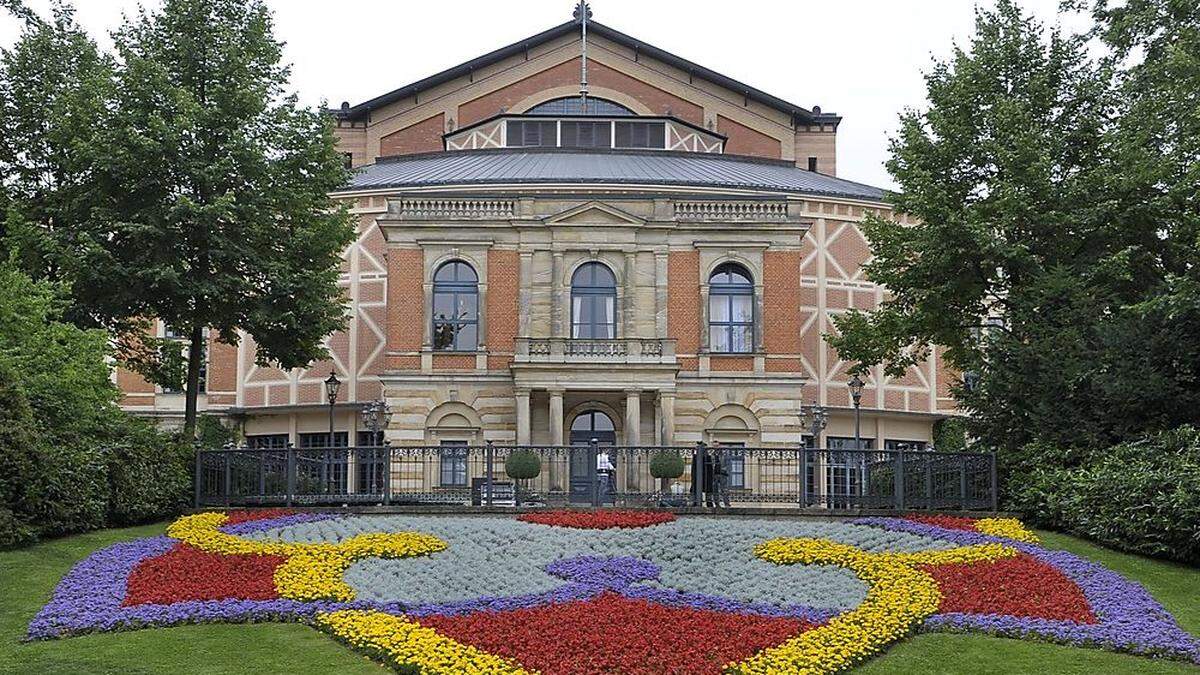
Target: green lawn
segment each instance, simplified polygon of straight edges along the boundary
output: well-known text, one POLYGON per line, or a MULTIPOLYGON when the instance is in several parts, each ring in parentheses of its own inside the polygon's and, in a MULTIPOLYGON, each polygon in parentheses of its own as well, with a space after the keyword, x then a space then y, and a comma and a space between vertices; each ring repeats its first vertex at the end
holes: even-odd
MULTIPOLYGON (((339 645, 328 637, 302 625, 208 625, 97 635, 28 644, 19 643, 28 622, 47 599, 58 580, 76 562, 90 552, 114 542, 164 533, 164 524, 86 534, 46 543, 24 550, 0 553, 0 673, 74 674, 245 673, 383 673, 387 670, 339 645)), ((912 637, 856 671, 864 673, 1035 673, 1043 674, 1196 673, 1200 670, 1186 665, 1083 649, 979 636, 932 634, 912 637)), ((1069 550, 1095 560, 1144 584, 1189 631, 1200 634, 1200 570, 1118 553, 1067 536, 1041 532, 1047 546, 1069 550)))

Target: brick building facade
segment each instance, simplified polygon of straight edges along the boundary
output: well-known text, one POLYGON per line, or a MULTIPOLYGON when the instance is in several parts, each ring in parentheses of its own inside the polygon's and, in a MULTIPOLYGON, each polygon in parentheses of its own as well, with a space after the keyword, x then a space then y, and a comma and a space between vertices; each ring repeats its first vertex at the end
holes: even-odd
MULTIPOLYGON (((334 413, 339 443, 362 443, 360 408, 382 397, 395 413, 385 436, 394 445, 426 445, 461 441, 563 445, 601 429, 619 444, 687 444, 703 440, 779 446, 802 442, 801 407, 817 401, 831 410, 830 424, 817 445, 836 446, 854 435, 845 364, 823 340, 838 312, 876 307, 885 292, 862 276, 869 249, 857 224, 865 215, 889 210, 880 190, 836 177, 836 136, 841 117, 786 102, 589 20, 585 44, 579 22, 571 21, 359 105, 330 110, 341 148, 358 172, 339 195, 356 216, 358 236, 345 252, 342 278, 349 314, 349 328, 328 338, 331 358, 291 372, 257 366, 248 336, 235 348, 212 343, 200 409, 233 417, 252 445, 321 444, 327 439, 328 411, 321 383, 332 370, 344 384, 334 413), (580 78, 586 57, 588 97, 580 98, 580 78)), ((863 437, 876 448, 929 442, 933 421, 953 412, 948 388, 953 376, 935 356, 898 379, 872 369, 863 397, 863 437)), ((182 395, 160 391, 122 370, 117 376, 129 410, 171 418, 182 413, 182 395)))

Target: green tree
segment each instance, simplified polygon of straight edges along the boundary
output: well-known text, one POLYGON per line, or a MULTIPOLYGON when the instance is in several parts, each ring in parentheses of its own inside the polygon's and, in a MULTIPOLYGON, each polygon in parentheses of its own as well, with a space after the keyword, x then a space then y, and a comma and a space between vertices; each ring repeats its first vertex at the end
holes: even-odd
MULTIPOLYGON (((3 6, 23 22, 21 38, 9 49, 0 50, 0 145, 0 251, 11 250, 18 254, 22 267, 36 278, 62 279, 65 273, 63 255, 69 237, 87 217, 85 194, 90 159, 84 150, 94 137, 111 92, 111 62, 99 52, 96 45, 75 22, 72 7, 54 2, 49 22, 42 19, 15 0, 6 0, 3 6)), ((76 318, 86 321, 86 312, 76 318)))
MULTIPOLYGON (((1163 167, 1161 158, 1196 140, 1164 132, 1177 123, 1163 119, 1155 132, 1135 131, 1151 111, 1170 119, 1187 86, 1162 82, 1163 91, 1177 91, 1171 104, 1136 91, 1148 86, 1138 72, 1155 61, 1152 44, 1143 65, 1122 72, 1120 50, 1108 58, 1088 59, 1084 36, 1068 36, 1025 17, 1012 0, 1001 0, 994 11, 977 11, 975 36, 947 62, 936 64, 927 76, 928 108, 904 112, 888 166, 902 191, 889 197, 897 211, 917 217, 916 224, 871 217, 863 226, 875 256, 866 269, 871 279, 887 286, 892 295, 874 313, 852 312, 836 319, 839 335, 828 336, 843 358, 866 364, 885 363, 893 374, 928 355, 928 345, 944 345, 951 365, 978 375, 978 387, 955 392, 972 417, 972 433, 991 445, 1015 450, 1035 438, 1073 447, 1097 446, 1195 419, 1200 402, 1194 379, 1200 361, 1184 309, 1195 294, 1174 294, 1197 269, 1195 225, 1178 225, 1180 205, 1196 199, 1195 180, 1180 168, 1194 158, 1163 167)), ((1149 34, 1171 41, 1165 18, 1149 34)), ((1130 2, 1127 7, 1163 7, 1178 3, 1130 2)))
POLYGON ((254 338, 260 360, 286 368, 302 366, 324 355, 323 338, 344 325, 343 298, 338 286, 342 251, 354 235, 346 211, 327 194, 345 184, 348 176, 325 115, 303 107, 282 91, 290 70, 280 63, 282 45, 273 38, 270 14, 260 0, 167 0, 158 11, 145 10, 114 34, 117 53, 112 102, 94 140, 87 143, 89 217, 73 238, 70 255, 75 300, 109 323, 154 316, 188 337, 185 436, 194 434, 198 381, 206 328, 216 331, 217 339, 234 344, 241 329, 254 338))

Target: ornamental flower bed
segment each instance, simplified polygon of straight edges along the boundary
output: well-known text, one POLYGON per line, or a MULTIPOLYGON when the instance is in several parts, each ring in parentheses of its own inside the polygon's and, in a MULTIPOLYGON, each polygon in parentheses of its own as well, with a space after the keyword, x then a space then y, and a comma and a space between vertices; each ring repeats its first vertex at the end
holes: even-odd
POLYGON ((559 510, 524 514, 518 517, 519 521, 552 526, 585 529, 637 528, 676 521, 675 515, 669 512, 618 510, 588 511, 577 510, 559 510))
POLYGON ((836 672, 848 670, 915 631, 978 632, 1113 650, 1200 663, 1200 645, 1139 585, 1073 554, 1041 548, 1033 534, 1013 519, 973 519, 922 515, 829 522, 682 517, 658 512, 614 511, 541 512, 517 518, 326 514, 272 510, 198 514, 177 519, 163 536, 116 544, 91 555, 68 573, 28 629, 29 639, 51 639, 92 632, 139 629, 190 623, 266 621, 304 622, 386 664, 433 673, 711 673, 836 672))

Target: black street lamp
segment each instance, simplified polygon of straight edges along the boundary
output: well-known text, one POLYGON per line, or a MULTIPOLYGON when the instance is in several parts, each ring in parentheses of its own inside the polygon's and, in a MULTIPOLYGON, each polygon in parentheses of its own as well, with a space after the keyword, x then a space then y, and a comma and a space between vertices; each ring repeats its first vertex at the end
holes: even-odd
POLYGON ((331 370, 329 377, 324 381, 329 408, 329 432, 328 447, 332 449, 335 445, 334 416, 334 406, 336 402, 340 388, 341 382, 336 376, 335 372, 331 370))
POLYGON ((826 428, 828 421, 828 415, 825 408, 814 401, 809 410, 801 414, 805 417, 808 417, 810 437, 812 437, 813 447, 819 447, 819 434, 826 428))
POLYGON ((854 374, 848 384, 855 411, 855 444, 856 450, 862 451, 860 427, 860 407, 862 392, 865 384, 858 374, 854 374))
POLYGON ((383 431, 388 427, 393 412, 384 400, 375 400, 368 404, 362 411, 362 417, 364 424, 372 433, 372 445, 383 446, 383 431))

